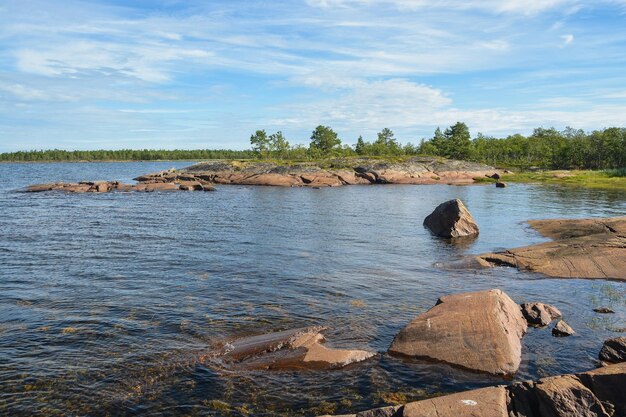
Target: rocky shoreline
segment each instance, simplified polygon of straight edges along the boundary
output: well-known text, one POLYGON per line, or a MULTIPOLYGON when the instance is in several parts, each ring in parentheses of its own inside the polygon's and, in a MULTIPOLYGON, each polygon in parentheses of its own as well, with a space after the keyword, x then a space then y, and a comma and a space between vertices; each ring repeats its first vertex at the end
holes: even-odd
POLYGON ((542 378, 535 382, 531 381, 522 382, 507 386, 501 385, 457 393, 396 406, 385 407, 336 417, 490 417, 613 417, 626 416, 626 397, 623 392, 626 385, 626 363, 619 363, 583 373, 542 378))
POLYGON ((415 157, 403 162, 389 162, 381 160, 361 159, 336 160, 326 161, 322 164, 313 162, 309 163, 288 164, 269 162, 225 160, 208 161, 196 164, 180 170, 174 169, 147 174, 135 178, 136 185, 123 184, 117 181, 86 181, 75 183, 50 183, 31 185, 23 191, 28 192, 61 191, 72 193, 105 192, 154 191, 212 191, 215 185, 247 185, 293 187, 332 187, 348 185, 385 184, 472 184, 478 178, 499 176, 497 169, 483 164, 432 157, 415 157))

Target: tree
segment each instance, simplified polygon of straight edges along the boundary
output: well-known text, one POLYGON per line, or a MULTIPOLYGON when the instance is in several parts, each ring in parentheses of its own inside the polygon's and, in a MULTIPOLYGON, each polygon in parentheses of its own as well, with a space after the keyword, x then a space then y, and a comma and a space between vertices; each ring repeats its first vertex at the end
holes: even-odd
POLYGON ((354 148, 354 151, 359 155, 363 155, 365 152, 366 145, 361 135, 360 135, 354 148))
POLYGON ((466 124, 458 121, 455 125, 451 126, 444 132, 444 136, 447 143, 447 151, 445 155, 447 157, 455 159, 465 159, 469 157, 471 149, 471 140, 469 130, 466 124))
POLYGON ((266 155, 268 153, 270 144, 265 130, 257 130, 250 138, 250 142, 252 146, 252 150, 262 156, 266 155))
MULTIPOLYGON (((448 144, 446 138, 439 127, 437 127, 434 133, 433 137, 430 141, 426 142, 433 147, 429 147, 429 150, 434 149, 434 154, 439 155, 446 155, 448 152, 448 144)), ((421 152, 424 153, 426 152, 421 152)))
POLYGON ((330 127, 321 125, 316 127, 312 133, 311 138, 310 148, 314 150, 320 151, 322 154, 326 154, 340 145, 341 141, 338 137, 337 133, 333 131, 330 127))
POLYGON ((290 147, 289 143, 284 137, 281 131, 279 131, 269 136, 268 141, 268 147, 271 153, 276 154, 281 157, 285 155, 288 151, 290 147))

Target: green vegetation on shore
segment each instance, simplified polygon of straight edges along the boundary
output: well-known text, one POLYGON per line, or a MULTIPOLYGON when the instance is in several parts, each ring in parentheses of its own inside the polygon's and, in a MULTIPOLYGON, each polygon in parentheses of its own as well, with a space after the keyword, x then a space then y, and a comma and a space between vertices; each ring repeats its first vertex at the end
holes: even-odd
POLYGON ((350 157, 378 157, 387 160, 420 155, 431 155, 480 162, 499 167, 511 167, 521 169, 537 168, 553 170, 574 169, 598 170, 619 169, 626 167, 626 128, 613 127, 589 132, 567 128, 562 131, 551 128, 536 128, 530 136, 515 134, 500 139, 479 134, 473 140, 465 123, 458 122, 443 131, 438 128, 431 139, 422 139, 418 146, 410 142, 403 145, 396 139, 394 133, 388 128, 382 129, 374 140, 368 141, 360 136, 353 146, 345 145, 334 130, 327 126, 318 126, 312 132, 309 146, 299 145, 291 146, 281 131, 268 135, 265 130, 257 130, 250 138, 251 150, 110 150, 80 151, 49 150, 23 151, 0 154, 0 162, 92 161, 206 160, 211 159, 254 159, 288 161, 319 161, 333 158, 350 157))
MULTIPOLYGON (((555 184, 575 186, 590 188, 609 188, 626 190, 626 169, 617 169, 615 170, 606 170, 596 171, 586 170, 582 171, 578 170, 557 170, 532 172, 528 171, 511 174, 503 174, 500 180, 506 182, 529 183, 540 183, 555 184)), ((480 182, 496 182, 496 180, 488 178, 476 178, 475 181, 480 182)))

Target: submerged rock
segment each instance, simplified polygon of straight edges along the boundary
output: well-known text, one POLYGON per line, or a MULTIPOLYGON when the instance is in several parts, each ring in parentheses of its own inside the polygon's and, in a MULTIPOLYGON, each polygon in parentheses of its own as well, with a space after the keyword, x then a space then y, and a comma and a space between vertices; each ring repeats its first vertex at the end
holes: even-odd
POLYGON ((559 320, 556 324, 554 328, 552 330, 552 335, 558 337, 564 337, 569 336, 575 334, 575 332, 565 321, 561 320, 559 320))
MULTIPOLYGON (((623 390, 626 385, 626 362, 582 373, 544 378, 536 382, 519 382, 509 386, 495 386, 457 393, 401 405, 390 415, 385 413, 385 417, 537 417, 611 417, 626 416, 626 397, 623 390)), ((360 412, 349 416, 362 417, 379 415, 360 412)))
POLYGON ((519 269, 537 272, 553 277, 626 280, 626 216, 611 218, 560 220, 543 220, 529 221, 530 225, 544 236, 555 239, 555 241, 494 253, 480 255, 476 259, 482 266, 511 266, 519 269))
POLYGON ((466 369, 501 375, 510 375, 516 373, 521 361, 521 339, 527 330, 527 325, 518 305, 506 294, 500 290, 494 289, 487 291, 464 293, 441 297, 433 308, 418 316, 397 334, 389 349, 389 353, 394 354, 446 362, 466 369))
POLYGON ((601 350, 599 354, 599 359, 604 361, 617 363, 618 362, 626 362, 626 337, 616 337, 605 341, 601 350))
POLYGON ((498 183, 497 181, 495 185, 496 187, 497 188, 506 188, 507 186, 507 184, 503 182, 498 181, 498 183))
POLYGON ((562 316, 561 312, 556 308, 548 304, 536 302, 530 303, 523 303, 520 307, 525 318, 530 325, 542 327, 547 326, 554 319, 562 316))
POLYGON ((612 309, 605 307, 599 307, 601 308, 597 308, 593 309, 594 312, 602 314, 611 314, 615 313, 612 309))
POLYGON ((331 369, 340 368, 356 362, 360 362, 375 356, 375 353, 362 350, 349 350, 328 348, 322 345, 325 339, 321 333, 325 328, 317 326, 283 331, 236 339, 226 343, 216 351, 205 356, 202 360, 217 361, 228 367, 240 369, 277 370, 300 369, 331 369))
POLYGON ((426 217, 423 223, 434 234, 439 237, 452 238, 470 236, 474 236, 479 233, 479 229, 474 219, 460 199, 454 199, 440 204, 430 215, 426 217))

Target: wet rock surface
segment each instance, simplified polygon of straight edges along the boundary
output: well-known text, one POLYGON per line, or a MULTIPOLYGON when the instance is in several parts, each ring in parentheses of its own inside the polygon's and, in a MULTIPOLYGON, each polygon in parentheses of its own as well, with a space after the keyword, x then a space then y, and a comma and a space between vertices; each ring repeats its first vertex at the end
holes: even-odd
POLYGON ((554 239, 554 241, 526 247, 511 249, 501 252, 484 254, 477 257, 477 261, 484 266, 509 266, 524 270, 538 272, 552 277, 626 280, 626 216, 610 218, 588 219, 577 219, 535 220, 527 222, 544 236, 554 239))
POLYGON ((536 302, 524 303, 520 306, 523 314, 529 325, 540 327, 544 327, 550 324, 552 320, 562 316, 561 312, 555 307, 547 304, 536 302))
POLYGON ((510 375, 516 373, 521 361, 521 339, 527 330, 527 325, 519 306, 506 294, 500 290, 494 289, 486 291, 456 294, 440 298, 435 306, 417 317, 396 335, 389 349, 389 353, 399 355, 444 362, 471 370, 501 375, 510 375))
MULTIPOLYGON (((394 409, 390 417, 455 417, 460 416, 487 417, 611 417, 626 416, 626 397, 623 390, 626 385, 626 363, 621 363, 578 374, 549 377, 535 382, 530 381, 513 384, 507 387, 501 386, 490 387, 452 394, 405 404, 394 409)), ((371 415, 360 412, 349 416, 363 417, 371 415)))
POLYGON ((479 228, 474 219, 461 200, 455 199, 443 203, 436 207, 430 215, 426 217, 423 223, 434 235, 446 238, 454 238, 476 236, 479 232, 479 228))
POLYGON ((240 338, 226 343, 201 358, 202 362, 211 362, 220 364, 231 369, 262 370, 328 369, 342 368, 353 363, 361 362, 374 356, 375 353, 362 350, 334 349, 322 345, 325 339, 321 332, 326 328, 319 326, 308 327, 240 338))

